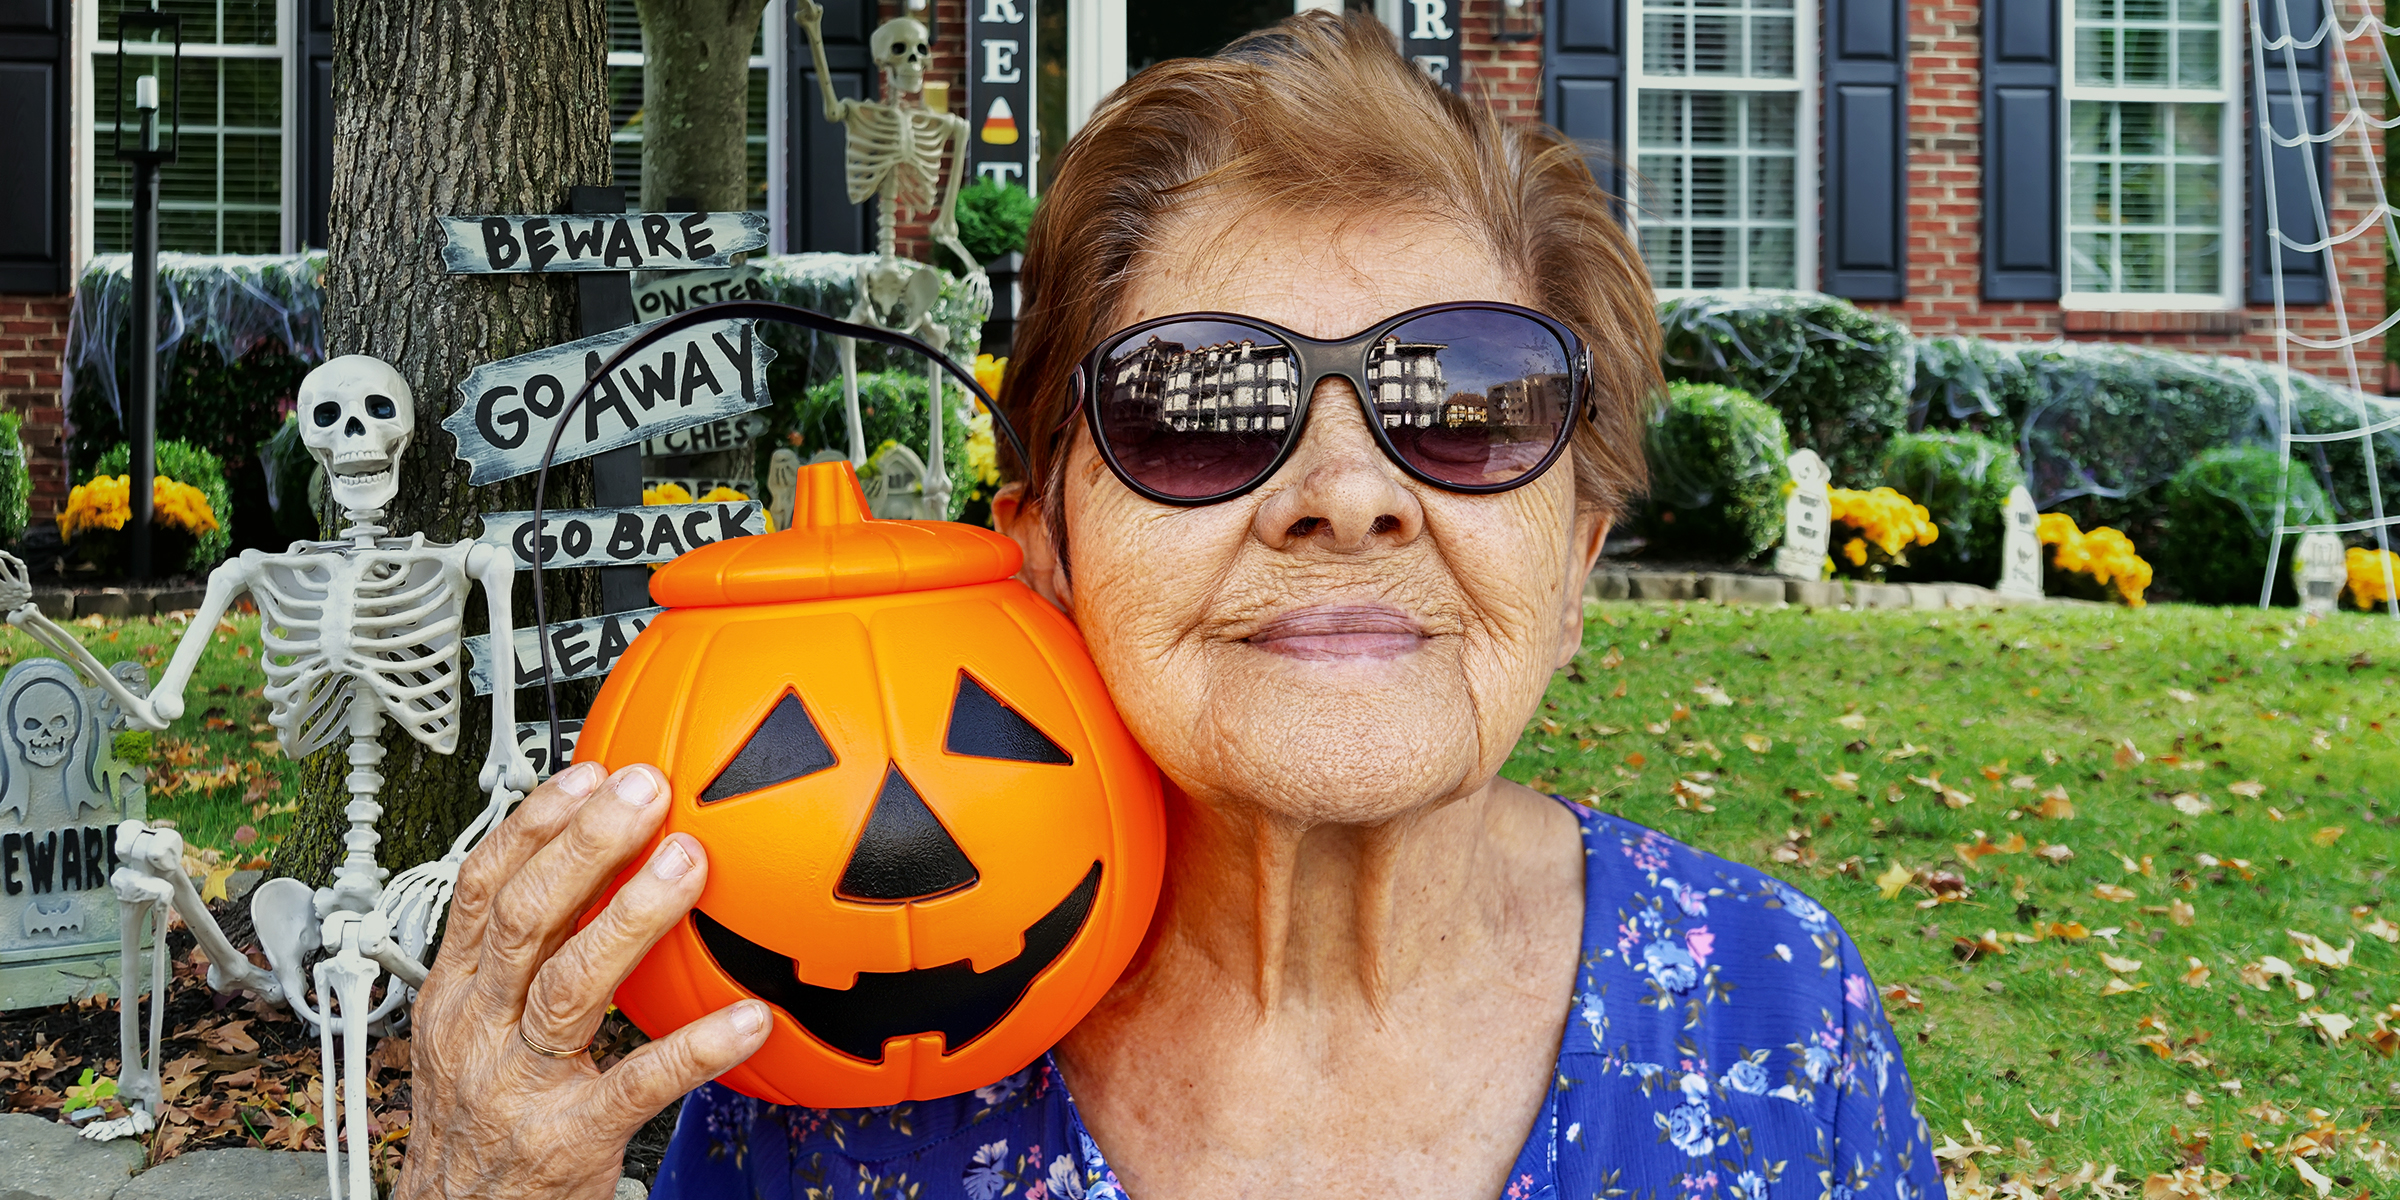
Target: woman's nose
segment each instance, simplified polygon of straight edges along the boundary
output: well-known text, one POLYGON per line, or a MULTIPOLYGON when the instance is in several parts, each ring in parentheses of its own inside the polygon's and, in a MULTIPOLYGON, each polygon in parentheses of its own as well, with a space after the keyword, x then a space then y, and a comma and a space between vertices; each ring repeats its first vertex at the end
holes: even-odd
POLYGON ((1415 495, 1376 444, 1350 382, 1338 376, 1322 380, 1315 390, 1302 440, 1268 486, 1270 491, 1254 518, 1256 535, 1267 545, 1283 550, 1307 543, 1342 552, 1354 552, 1381 545, 1401 545, 1416 538, 1423 529, 1424 515, 1415 495))

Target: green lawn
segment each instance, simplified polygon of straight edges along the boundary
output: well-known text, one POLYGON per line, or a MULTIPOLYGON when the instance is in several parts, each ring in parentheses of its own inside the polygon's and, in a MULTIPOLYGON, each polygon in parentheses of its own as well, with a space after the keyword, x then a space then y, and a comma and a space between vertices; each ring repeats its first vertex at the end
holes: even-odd
MULTIPOLYGON (((1990 1147, 1971 1156, 1984 1188, 2039 1167, 2119 1166, 2118 1184, 2184 1168, 2195 1184, 2222 1170, 2225 1196, 2318 1196, 2310 1171, 2337 1197, 2400 1195, 2400 1152, 2385 1144, 2400 1098, 2400 909, 2391 872, 2400 856, 2400 630, 2383 618, 2344 614, 2319 625, 2252 609, 2043 607, 1994 612, 1855 612, 1595 603, 1585 648, 1510 762, 1510 776, 1575 797, 1793 881, 1841 917, 1878 979, 1935 1137, 1990 1147)), ((1990 1195, 1959 1178, 1955 1195, 1990 1195)))
MULTIPOLYGON (((1981 1186, 1953 1188, 1962 1199, 2000 1182, 2054 1161, 2069 1194, 2120 1194, 2072 1184, 2081 1163, 2118 1167, 2118 1185, 2194 1165, 2233 1176, 2222 1196, 2319 1196, 2289 1150, 2339 1198, 2400 1195, 2400 1152, 2380 1145, 2400 1104, 2400 950, 2393 870, 2400 855, 2400 626, 2354 613, 2305 627, 2288 612, 2160 606, 2138 611, 2064 606, 1981 613, 1860 612, 1599 604, 1577 669, 1561 677, 1510 767, 1511 776, 1593 803, 1795 882, 1840 915, 1879 980, 1935 1135, 1971 1147, 1981 1186)), ((190 716, 156 740, 151 814, 175 821, 194 845, 247 854, 268 846, 286 825, 298 769, 268 748, 252 615, 221 628, 190 690, 190 716)), ((157 671, 182 627, 169 619, 75 626, 104 660, 139 657, 157 671)), ((0 635, 7 662, 36 651, 12 629, 0 635)))

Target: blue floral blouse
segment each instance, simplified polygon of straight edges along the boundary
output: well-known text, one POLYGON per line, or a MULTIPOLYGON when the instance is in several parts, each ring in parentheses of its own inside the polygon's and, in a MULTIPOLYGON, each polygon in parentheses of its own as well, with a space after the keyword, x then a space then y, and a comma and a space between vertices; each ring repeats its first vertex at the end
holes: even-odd
MULTIPOLYGON (((1826 909, 1783 882, 1614 816, 1576 808, 1587 854, 1581 976, 1550 1091, 1510 1174, 1504 1198, 1938 1200, 1944 1194, 1926 1130, 1875 987, 1851 942, 1826 909)), ((973 1094, 873 1109, 825 1110, 770 1106, 711 1083, 688 1096, 652 1195, 662 1200, 949 1200, 1125 1200, 1125 1191, 1082 1121, 1056 1063, 1048 1059, 973 1094)))

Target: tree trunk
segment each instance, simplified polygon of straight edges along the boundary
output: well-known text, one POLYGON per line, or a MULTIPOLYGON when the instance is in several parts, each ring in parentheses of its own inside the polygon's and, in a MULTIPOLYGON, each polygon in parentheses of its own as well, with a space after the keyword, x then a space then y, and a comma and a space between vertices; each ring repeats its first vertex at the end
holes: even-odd
POLYGON ((665 212, 668 197, 688 198, 702 211, 743 211, 752 207, 747 174, 748 58, 759 33, 765 0, 638 0, 644 39, 643 119, 641 208, 665 212))
MULTIPOLYGON (((434 216, 560 211, 571 185, 604 185, 611 181, 604 0, 345 0, 334 42, 336 136, 324 341, 328 356, 363 352, 391 363, 415 388, 415 433, 388 528, 445 542, 476 536, 481 512, 531 507, 532 476, 477 489, 439 422, 455 405, 457 383, 474 366, 571 340, 578 335, 572 277, 446 275, 434 216)), ((387 727, 378 861, 394 871, 441 856, 456 833, 486 802, 475 781, 491 730, 489 701, 469 695, 462 706, 455 754, 440 755, 387 727)), ((338 743, 309 763, 301 813, 275 856, 275 872, 322 884, 343 853, 345 748, 338 743)), ((551 618, 591 611, 588 582, 559 577, 551 590, 551 618)), ((588 468, 553 474, 551 505, 590 503, 588 468)), ((520 576, 514 607, 521 627, 530 622, 530 585, 520 576)), ((468 629, 483 631, 483 599, 468 604, 468 629)))

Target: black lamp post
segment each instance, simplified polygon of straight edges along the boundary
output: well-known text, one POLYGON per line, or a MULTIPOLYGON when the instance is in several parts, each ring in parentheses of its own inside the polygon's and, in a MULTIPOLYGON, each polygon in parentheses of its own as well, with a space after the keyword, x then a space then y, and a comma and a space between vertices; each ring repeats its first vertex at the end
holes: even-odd
POLYGON ((157 382, 157 286, 159 169, 177 158, 180 130, 181 16, 130 10, 119 17, 113 88, 115 95, 114 158, 133 163, 132 288, 133 393, 128 422, 130 458, 129 575, 138 580, 152 576, 152 560, 157 382), (138 124, 135 146, 126 146, 124 115, 126 47, 129 33, 144 30, 171 35, 169 125, 162 138, 158 75, 146 72, 135 79, 134 98, 138 124))

